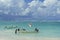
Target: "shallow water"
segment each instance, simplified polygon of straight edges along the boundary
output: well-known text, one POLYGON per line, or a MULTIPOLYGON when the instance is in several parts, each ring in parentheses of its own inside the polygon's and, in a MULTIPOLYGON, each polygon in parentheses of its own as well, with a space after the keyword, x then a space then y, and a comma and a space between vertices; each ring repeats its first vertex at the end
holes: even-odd
POLYGON ((0 22, 0 40, 60 40, 60 30, 59 32, 60 28, 60 22, 31 22, 32 23, 32 27, 29 27, 28 25, 30 22, 0 22), (34 31, 35 28, 38 28, 39 29, 39 33, 21 33, 15 34, 15 29, 18 29, 16 28, 22 29, 23 28, 29 31, 34 31), (12 27, 12 25, 14 26, 18 26, 15 28, 11 28, 9 29, 5 28, 5 26, 10 27, 12 27))

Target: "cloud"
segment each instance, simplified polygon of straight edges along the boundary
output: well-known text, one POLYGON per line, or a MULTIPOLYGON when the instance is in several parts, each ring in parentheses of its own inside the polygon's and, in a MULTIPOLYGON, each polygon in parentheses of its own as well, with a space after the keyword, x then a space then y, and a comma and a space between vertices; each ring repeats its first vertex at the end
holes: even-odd
POLYGON ((53 17, 53 16, 57 16, 56 14, 60 13, 60 9, 59 10, 60 6, 59 5, 60 5, 60 2, 58 0, 45 0, 42 2, 38 0, 32 0, 31 2, 28 3, 25 2, 25 0, 17 0, 17 3, 16 0, 12 1, 12 0, 6 0, 5 2, 4 0, 0 1, 0 4, 2 4, 3 3, 6 7, 4 11, 6 10, 11 10, 9 12, 5 12, 5 14, 11 14, 11 15, 20 15, 20 16, 25 16, 28 15, 28 16, 31 15, 33 18, 37 18, 40 19, 40 18, 45 18, 46 17, 47 18, 47 17, 53 17), (15 2, 16 4, 14 4, 15 2), (7 8, 8 6, 9 8, 7 8), (7 6, 7 5, 9 5, 7 6), (9 13, 10 12, 10 13, 9 13))
POLYGON ((24 14, 28 14, 30 12, 34 12, 35 11, 34 8, 39 5, 38 4, 39 1, 35 1, 35 0, 27 4, 28 6, 23 12, 24 14))
POLYGON ((0 6, 1 4, 5 6, 9 6, 11 4, 11 0, 0 0, 0 6))
POLYGON ((25 2, 24 0, 18 0, 20 1, 16 4, 21 8, 24 7, 26 3, 25 2))
POLYGON ((26 2, 24 0, 20 0, 17 4, 18 8, 19 6, 20 12, 17 14, 22 16, 28 14, 24 11, 28 10, 26 9, 27 5, 26 2))
POLYGON ((39 18, 37 17, 41 16, 43 17, 48 16, 56 16, 57 12, 56 14, 57 6, 56 6, 58 2, 58 0, 46 0, 43 2, 38 1, 40 0, 35 1, 37 0, 33 0, 33 1, 27 4, 29 5, 27 9, 26 7, 27 10, 27 14, 29 12, 32 12, 32 16, 35 17, 39 18))
POLYGON ((38 5, 39 1, 35 1, 35 0, 27 4, 30 6, 28 7, 33 7, 37 5, 38 5))
POLYGON ((56 6, 57 6, 57 13, 60 14, 60 2, 59 0, 56 6))
POLYGON ((0 0, 0 6, 1 4, 0 8, 2 8, 0 10, 2 10, 4 14, 12 14, 13 13, 15 15, 24 15, 23 12, 24 11, 26 6, 26 2, 23 0, 16 0, 18 1, 14 0, 0 0), (10 13, 7 11, 10 10, 10 13))
POLYGON ((60 14, 60 8, 57 8, 57 13, 60 14))
POLYGON ((43 5, 48 6, 54 5, 57 1, 58 0, 45 0, 43 3, 43 5))
POLYGON ((38 0, 34 0, 27 4, 29 6, 25 9, 24 13, 26 14, 31 13, 31 15, 35 15, 35 12, 37 15, 37 8, 42 5, 39 5, 42 3, 38 0))

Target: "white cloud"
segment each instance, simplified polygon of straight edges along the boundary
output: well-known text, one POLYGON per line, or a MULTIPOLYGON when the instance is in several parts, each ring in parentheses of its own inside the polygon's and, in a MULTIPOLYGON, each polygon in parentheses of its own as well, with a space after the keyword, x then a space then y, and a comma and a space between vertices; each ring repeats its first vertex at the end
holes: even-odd
POLYGON ((7 2, 4 0, 0 0, 0 2, 7 2))
POLYGON ((56 7, 57 5, 57 13, 60 14, 60 1, 58 1, 56 7))
MULTIPOLYGON (((56 6, 57 4, 56 3, 58 2, 57 0, 46 0, 44 2, 40 2, 39 0, 34 0, 29 3, 26 3, 24 0, 17 0, 18 2, 17 5, 15 5, 17 8, 19 8, 19 9, 17 9, 17 11, 19 10, 19 12, 16 12, 16 13, 11 13, 12 15, 21 15, 22 16, 22 15, 24 16, 24 15, 28 15, 30 12, 33 12, 31 14, 33 17, 37 17, 38 18, 39 16, 45 17, 45 16, 56 16, 56 10, 57 10, 58 6, 60 7, 59 5, 60 5, 60 2, 58 3, 58 6, 56 6), (44 8, 44 7, 46 7, 44 8), (44 6, 44 7, 43 6, 44 6)), ((11 1, 8 1, 8 0, 5 1, 2 1, 4 3, 7 5, 10 6, 10 5, 15 6, 11 4, 11 1), (7 3, 6 3, 7 2, 7 3)), ((60 13, 60 10, 57 11, 58 12, 60 13)), ((9 14, 6 11, 5 13, 9 14)), ((1 2, 1 1, 0 1, 1 2)), ((14 8, 14 7, 13 7, 14 8)))
POLYGON ((53 15, 51 14, 52 12, 51 11, 55 9, 52 7, 54 5, 51 5, 56 3, 56 1, 51 2, 53 1, 51 0, 50 2, 45 0, 44 2, 40 2, 39 0, 35 1, 37 0, 33 0, 33 1, 27 4, 29 5, 28 8, 24 11, 28 13, 31 12, 33 13, 31 14, 35 17, 36 16, 45 16, 49 14, 49 15, 53 15), (47 5, 48 3, 43 3, 45 2, 49 2, 50 7, 48 6, 47 5), (43 6, 46 6, 46 8, 41 7, 43 6), (45 5, 43 4, 47 4, 45 5), (53 4, 53 2, 54 2, 54 3, 53 4), (52 9, 51 10, 51 8, 52 8, 52 9))
POLYGON ((20 11, 21 12, 16 14, 23 16, 21 15, 26 15, 25 11, 26 9, 25 10, 26 6, 27 6, 25 1, 23 0, 19 0, 17 4, 17 8, 18 7, 20 11))
POLYGON ((29 7, 33 7, 37 5, 38 5, 39 1, 34 1, 36 0, 32 1, 31 3, 28 3, 29 7))
POLYGON ((30 8, 26 8, 22 13, 24 14, 22 15, 26 15, 32 10, 30 8))
POLYGON ((33 1, 30 3, 29 2, 31 11, 33 11, 34 18, 37 14, 38 18, 40 16, 55 16, 56 14, 56 6, 55 6, 58 1, 56 0, 46 0, 43 2, 38 1, 36 2, 35 0, 33 1), (46 8, 43 8, 44 5, 46 8))
MULTIPOLYGON (((16 12, 16 13, 14 13, 14 15, 24 15, 24 13, 22 13, 25 10, 25 7, 26 5, 25 4, 27 3, 24 0, 17 0, 16 5, 14 5, 14 3, 15 1, 12 0, 0 0, 0 5, 1 5, 1 7, 4 7, 4 10, 3 10, 5 14, 8 14, 8 11, 5 11, 5 10, 9 10, 12 9, 15 10, 14 12, 16 12), (21 10, 17 13, 18 10, 21 10), (16 8, 17 8, 17 9, 16 8), (18 8, 19 8, 19 9, 18 8), (15 9, 16 9, 16 10, 15 9), (20 12, 20 13, 19 13, 20 12)), ((3 9, 3 8, 2 9, 3 9)), ((11 12, 11 11, 10 11, 11 12)), ((12 13, 11 14, 12 14, 12 13)))
POLYGON ((43 5, 48 6, 54 5, 57 1, 58 0, 45 0, 43 3, 43 5))
POLYGON ((11 0, 0 0, 0 4, 6 5, 6 6, 11 3, 11 0))
POLYGON ((19 0, 18 4, 17 5, 21 8, 25 6, 25 1, 23 0, 19 0))
POLYGON ((23 13, 28 14, 30 12, 32 12, 32 15, 35 15, 37 14, 37 8, 40 6, 41 2, 38 0, 34 0, 26 5, 28 5, 28 6, 24 11, 23 13), (36 13, 36 14, 35 14, 35 13, 36 13))
POLYGON ((57 8, 57 13, 60 14, 60 8, 57 8))

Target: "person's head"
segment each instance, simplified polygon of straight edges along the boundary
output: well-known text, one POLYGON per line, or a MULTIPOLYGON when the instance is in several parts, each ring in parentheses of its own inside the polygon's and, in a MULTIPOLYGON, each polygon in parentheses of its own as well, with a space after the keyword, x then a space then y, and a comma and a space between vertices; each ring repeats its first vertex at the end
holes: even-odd
POLYGON ((17 30, 20 31, 20 29, 17 30))

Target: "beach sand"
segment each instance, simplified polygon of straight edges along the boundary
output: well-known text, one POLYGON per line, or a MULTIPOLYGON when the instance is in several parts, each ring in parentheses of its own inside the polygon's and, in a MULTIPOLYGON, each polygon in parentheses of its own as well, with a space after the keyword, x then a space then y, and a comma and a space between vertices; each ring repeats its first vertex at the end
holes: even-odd
POLYGON ((34 37, 26 36, 22 36, 18 35, 20 36, 14 34, 14 30, 0 30, 0 40, 60 40, 60 38, 55 37, 57 38, 51 37, 34 37))
POLYGON ((0 37, 0 40, 60 40, 60 38, 46 38, 42 37, 44 38, 36 37, 38 38, 32 37, 17 37, 19 38, 15 37, 17 38, 7 37, 0 37))

